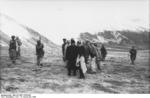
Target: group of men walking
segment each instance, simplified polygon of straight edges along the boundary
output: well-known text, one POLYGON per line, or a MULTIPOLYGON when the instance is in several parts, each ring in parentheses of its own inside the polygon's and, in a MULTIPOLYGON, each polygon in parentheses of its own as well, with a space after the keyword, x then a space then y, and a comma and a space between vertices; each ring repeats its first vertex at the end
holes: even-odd
POLYGON ((64 44, 63 42, 62 49, 63 59, 65 63, 68 70, 68 75, 71 76, 73 74, 75 77, 78 70, 80 74, 79 78, 83 79, 84 77, 85 79, 85 75, 84 75, 86 72, 91 73, 95 73, 99 70, 100 72, 101 70, 100 62, 105 60, 105 58, 107 54, 106 48, 105 48, 103 44, 100 49, 99 46, 100 45, 96 43, 92 43, 88 41, 83 42, 79 41, 76 43, 74 39, 71 39, 71 41, 64 39, 63 40, 64 44))

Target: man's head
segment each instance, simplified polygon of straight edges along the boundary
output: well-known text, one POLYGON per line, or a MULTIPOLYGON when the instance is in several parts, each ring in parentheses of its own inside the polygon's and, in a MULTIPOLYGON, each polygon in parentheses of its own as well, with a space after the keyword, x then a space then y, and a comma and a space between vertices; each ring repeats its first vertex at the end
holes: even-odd
POLYGON ((69 40, 66 40, 66 44, 70 45, 68 44, 70 44, 69 40))
POLYGON ((94 43, 94 46, 97 47, 98 47, 97 43, 94 43))
POLYGON ((41 44, 41 40, 39 40, 38 39, 37 44, 41 44))
POLYGON ((16 40, 19 40, 19 37, 16 37, 16 40))
POLYGON ((75 45, 75 40, 73 39, 71 39, 71 45, 75 45))
POLYGON ((77 46, 80 46, 81 44, 81 42, 79 41, 77 41, 77 46))
POLYGON ((15 40, 15 36, 13 36, 15 35, 11 36, 12 40, 15 40))
POLYGON ((63 41, 65 43, 68 41, 64 38, 63 41))

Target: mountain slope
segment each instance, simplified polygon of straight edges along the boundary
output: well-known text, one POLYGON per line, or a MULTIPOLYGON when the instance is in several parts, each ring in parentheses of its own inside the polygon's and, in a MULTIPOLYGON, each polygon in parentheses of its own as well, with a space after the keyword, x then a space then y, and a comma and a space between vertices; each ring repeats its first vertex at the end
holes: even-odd
POLYGON ((23 44, 22 43, 22 48, 30 49, 30 50, 35 48, 36 42, 41 36, 41 40, 45 47, 44 47, 46 51, 50 52, 54 51, 54 53, 58 53, 60 47, 55 44, 48 39, 38 32, 34 30, 29 27, 26 26, 19 23, 15 20, 10 17, 3 14, 0 14, 0 21, 1 19, 0 24, 0 46, 5 47, 3 46, 8 47, 9 43, 9 39, 10 40, 12 35, 18 36, 21 40, 23 44))

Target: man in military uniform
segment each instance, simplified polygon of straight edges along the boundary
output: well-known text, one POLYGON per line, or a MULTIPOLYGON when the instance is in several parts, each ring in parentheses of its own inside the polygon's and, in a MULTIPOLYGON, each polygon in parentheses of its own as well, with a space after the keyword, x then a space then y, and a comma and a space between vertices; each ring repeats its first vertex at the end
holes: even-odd
POLYGON ((15 65, 16 61, 16 43, 15 36, 10 37, 13 39, 10 40, 9 47, 9 56, 13 64, 14 63, 15 65))
POLYGON ((43 58, 44 54, 44 48, 43 50, 44 46, 41 42, 41 40, 38 40, 37 42, 36 49, 37 61, 37 65, 40 66, 41 64, 41 62, 43 58))
POLYGON ((135 58, 136 60, 137 51, 133 45, 129 52, 130 54, 131 63, 134 64, 135 58))

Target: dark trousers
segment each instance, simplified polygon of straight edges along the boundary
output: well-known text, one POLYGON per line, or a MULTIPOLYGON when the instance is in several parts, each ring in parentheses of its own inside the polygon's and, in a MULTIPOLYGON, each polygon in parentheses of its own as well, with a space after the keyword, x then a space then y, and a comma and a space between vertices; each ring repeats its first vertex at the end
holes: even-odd
POLYGON ((100 65, 100 60, 96 59, 96 64, 98 69, 101 70, 100 65))
POLYGON ((106 55, 107 54, 102 54, 102 61, 105 61, 106 55))
POLYGON ((76 75, 77 66, 76 68, 76 61, 75 60, 73 61, 68 61, 68 66, 67 67, 68 71, 68 75, 71 76, 72 71, 74 76, 76 75))
POLYGON ((19 59, 21 55, 20 53, 21 51, 20 47, 18 47, 18 52, 17 50, 16 55, 17 59, 19 59))
POLYGON ((10 49, 9 51, 9 55, 12 62, 13 63, 17 62, 16 61, 16 50, 14 49, 10 49))
POLYGON ((79 78, 85 78, 83 71, 82 72, 81 66, 79 66, 79 70, 80 76, 79 78))
POLYGON ((37 55, 37 64, 38 66, 42 64, 41 63, 43 56, 37 55))
POLYGON ((134 62, 136 58, 136 56, 135 55, 131 55, 130 58, 133 65, 134 63, 134 62))

